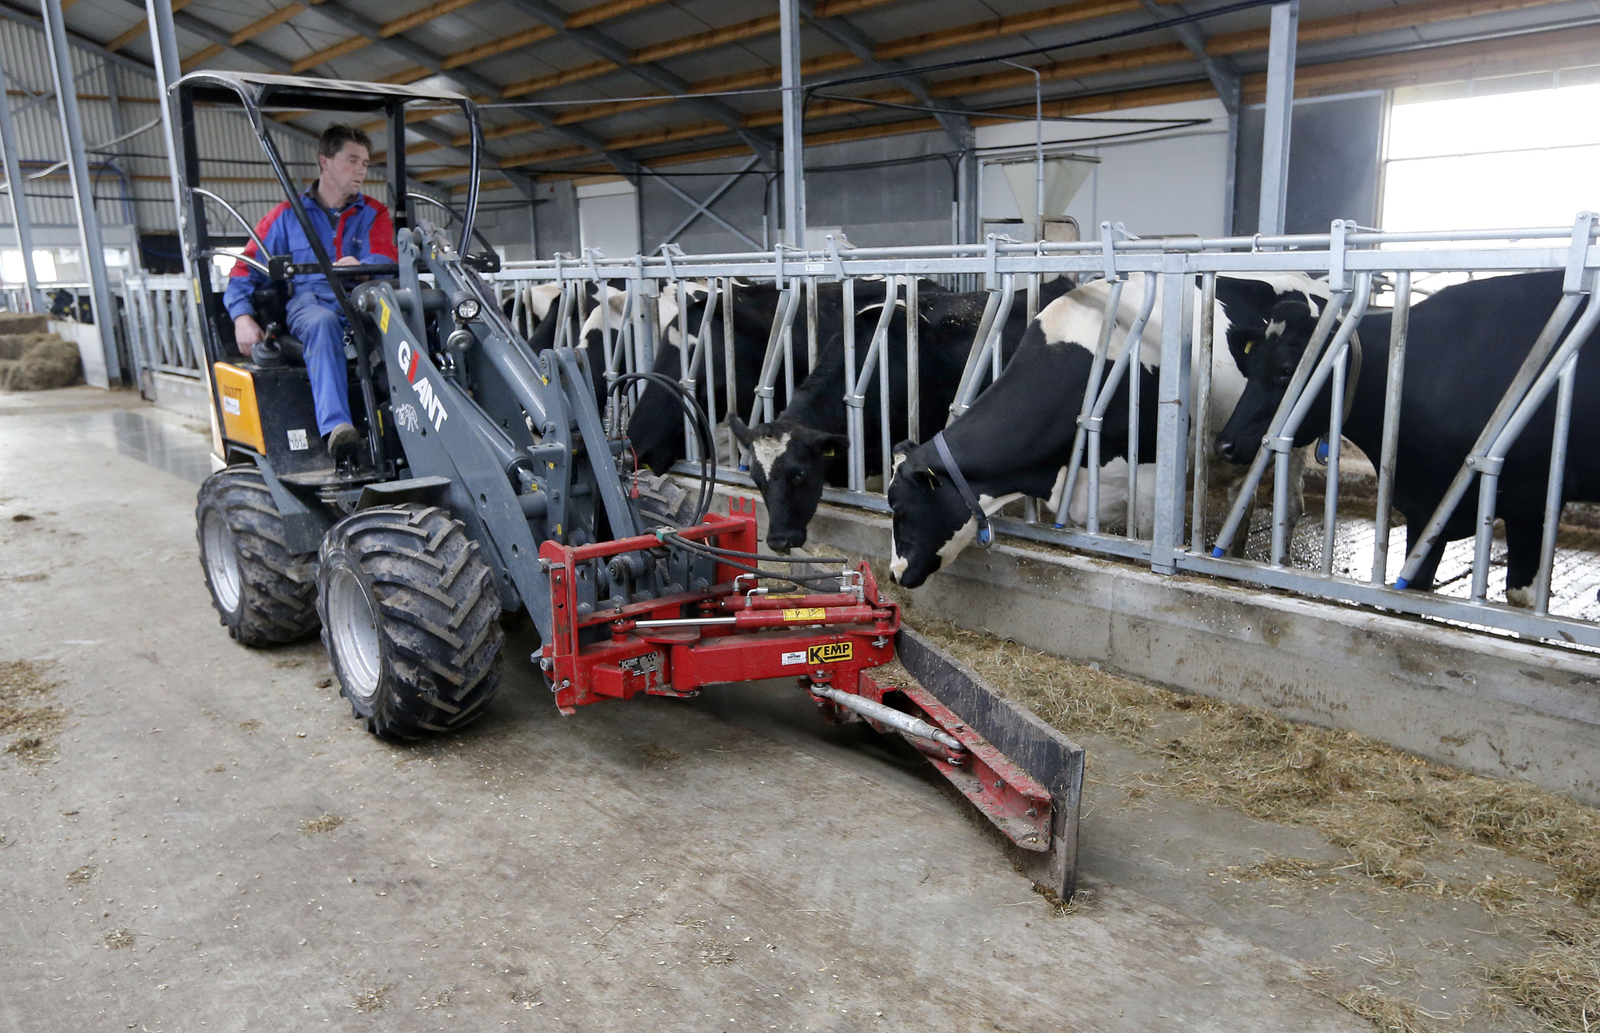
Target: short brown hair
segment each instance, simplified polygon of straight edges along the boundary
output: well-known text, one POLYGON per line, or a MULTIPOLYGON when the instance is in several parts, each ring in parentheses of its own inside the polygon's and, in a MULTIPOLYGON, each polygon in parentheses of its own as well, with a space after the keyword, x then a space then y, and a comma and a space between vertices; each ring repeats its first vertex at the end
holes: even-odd
POLYGON ((319 139, 318 152, 320 156, 331 158, 337 155, 347 142, 354 142, 366 148, 370 155, 372 151, 372 144, 368 135, 360 129, 345 124, 335 123, 326 128, 319 139))

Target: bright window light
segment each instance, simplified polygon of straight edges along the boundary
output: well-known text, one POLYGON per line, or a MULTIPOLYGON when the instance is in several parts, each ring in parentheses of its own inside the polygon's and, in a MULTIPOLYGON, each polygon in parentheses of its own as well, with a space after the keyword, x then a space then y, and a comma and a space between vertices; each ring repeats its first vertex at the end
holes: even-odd
POLYGON ((1531 227, 1570 225, 1580 210, 1600 210, 1600 92, 1600 83, 1551 89, 1415 103, 1396 103, 1391 112, 1383 201, 1383 228, 1393 231, 1531 227))
MULTIPOLYGON (((0 278, 9 283, 23 284, 27 281, 21 250, 11 249, 0 253, 0 278)), ((33 253, 35 271, 40 283, 48 283, 57 281, 56 261, 53 252, 35 249, 33 253)))

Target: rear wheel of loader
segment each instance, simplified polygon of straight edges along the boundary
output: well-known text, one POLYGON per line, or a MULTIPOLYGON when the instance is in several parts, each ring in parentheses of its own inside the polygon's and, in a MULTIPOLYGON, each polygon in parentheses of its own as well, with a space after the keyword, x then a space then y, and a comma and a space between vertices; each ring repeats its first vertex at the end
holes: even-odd
POLYGON ((197 507, 197 529, 202 567, 214 604, 231 636, 244 645, 258 647, 294 642, 314 632, 319 624, 315 604, 314 554, 292 555, 284 550, 283 519, 259 470, 253 464, 232 465, 211 475, 200 488, 197 507))
POLYGON ((325 536, 319 559, 317 605, 323 624, 322 636, 341 686, 354 711, 374 734, 404 739, 451 731, 478 717, 497 689, 501 672, 501 602, 490 571, 461 523, 436 506, 395 506, 367 509, 341 520, 325 536))

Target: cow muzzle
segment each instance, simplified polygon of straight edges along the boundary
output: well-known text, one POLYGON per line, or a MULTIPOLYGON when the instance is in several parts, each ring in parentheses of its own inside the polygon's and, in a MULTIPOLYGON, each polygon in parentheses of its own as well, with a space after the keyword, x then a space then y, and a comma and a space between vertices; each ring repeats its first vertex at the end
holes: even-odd
POLYGON ((767 543, 774 553, 781 555, 787 555, 794 549, 803 546, 806 540, 806 534, 804 530, 798 531, 789 531, 769 530, 767 537, 767 543))

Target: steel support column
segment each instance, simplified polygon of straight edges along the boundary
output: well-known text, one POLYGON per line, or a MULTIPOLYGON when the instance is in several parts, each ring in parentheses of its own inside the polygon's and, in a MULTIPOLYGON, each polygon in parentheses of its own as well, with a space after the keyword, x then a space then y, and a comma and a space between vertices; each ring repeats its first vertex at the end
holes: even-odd
POLYGON ((181 76, 180 61, 177 50, 171 0, 148 0, 147 10, 155 76, 162 118, 162 130, 172 184, 180 251, 183 258, 185 275, 193 282, 195 275, 188 244, 187 206, 182 191, 182 161, 179 143, 181 137, 174 120, 170 90, 181 76))
POLYGON ((783 102, 784 242, 796 247, 805 247, 806 208, 804 174, 803 133, 804 97, 801 84, 802 80, 800 48, 800 17, 799 0, 779 0, 783 102))
POLYGON ((1272 7, 1271 14, 1260 199, 1257 232, 1267 235, 1278 235, 1284 233, 1291 131, 1299 6, 1299 0, 1272 7))
POLYGON ((90 282, 94 320, 104 355, 106 384, 94 386, 109 386, 120 381, 122 376, 116 341, 117 314, 110 294, 99 221, 86 157, 83 132, 60 0, 45 0, 43 8, 45 30, 53 68, 59 114, 61 118, 74 197, 78 213, 80 238, 90 282))
MULTIPOLYGON (((26 304, 29 311, 48 311, 49 306, 39 291, 33 258, 33 247, 30 215, 27 205, 25 182, 22 177, 8 91, 0 91, 0 149, 2 149, 8 193, 26 280, 26 304)), ((4 71, 0 68, 0 80, 4 80, 4 71)))

